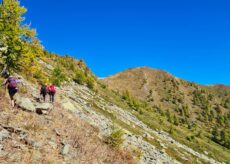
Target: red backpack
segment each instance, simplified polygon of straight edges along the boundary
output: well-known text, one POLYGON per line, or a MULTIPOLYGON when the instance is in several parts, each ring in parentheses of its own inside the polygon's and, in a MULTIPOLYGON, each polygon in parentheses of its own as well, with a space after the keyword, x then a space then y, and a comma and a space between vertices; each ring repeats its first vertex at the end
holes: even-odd
POLYGON ((52 84, 49 88, 49 92, 51 93, 55 93, 56 92, 54 84, 53 86, 52 84))

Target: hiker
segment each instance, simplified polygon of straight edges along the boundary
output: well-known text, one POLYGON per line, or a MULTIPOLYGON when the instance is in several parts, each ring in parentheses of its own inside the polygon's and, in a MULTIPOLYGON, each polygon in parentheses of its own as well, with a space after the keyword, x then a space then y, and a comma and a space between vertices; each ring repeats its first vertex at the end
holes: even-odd
POLYGON ((54 84, 51 84, 48 88, 48 90, 50 98, 50 102, 53 103, 54 103, 54 97, 56 92, 54 84))
POLYGON ((15 103, 14 96, 17 92, 18 91, 17 84, 17 79, 15 77, 11 76, 10 76, 5 80, 4 85, 8 88, 8 92, 11 100, 11 105, 14 109, 15 103))
POLYGON ((40 96, 42 96, 44 102, 46 102, 46 97, 48 90, 48 89, 47 85, 42 84, 41 87, 40 92, 40 96))

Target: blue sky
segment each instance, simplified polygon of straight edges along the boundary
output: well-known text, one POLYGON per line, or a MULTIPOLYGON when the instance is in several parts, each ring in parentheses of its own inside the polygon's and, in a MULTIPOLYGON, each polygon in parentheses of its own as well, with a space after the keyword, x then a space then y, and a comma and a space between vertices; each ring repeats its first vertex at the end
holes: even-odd
POLYGON ((26 17, 27 22, 31 22, 32 27, 37 28, 38 36, 42 43, 48 50, 62 55, 68 54, 77 58, 82 58, 96 75, 100 77, 104 77, 124 70, 128 68, 140 66, 148 66, 154 68, 159 68, 169 72, 178 77, 203 84, 208 84, 221 83, 230 85, 230 0, 143 0, 67 0, 63 1, 59 0, 21 0, 21 4, 25 6, 28 10, 26 17))

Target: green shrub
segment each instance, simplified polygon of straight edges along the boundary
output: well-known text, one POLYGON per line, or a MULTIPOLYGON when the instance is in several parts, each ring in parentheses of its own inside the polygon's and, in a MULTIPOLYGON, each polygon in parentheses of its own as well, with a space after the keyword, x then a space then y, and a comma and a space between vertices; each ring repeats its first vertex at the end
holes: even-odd
POLYGON ((174 125, 179 126, 179 121, 176 115, 174 115, 174 123, 173 121, 174 125))
POLYGON ((185 138, 189 141, 193 141, 194 140, 194 136, 188 136, 185 138))
POLYGON ((56 85, 56 86, 60 86, 66 79, 66 77, 62 70, 59 68, 55 68, 52 73, 51 78, 52 83, 56 85))
POLYGON ((73 80, 75 80, 73 81, 81 85, 84 85, 86 81, 86 78, 84 72, 81 70, 77 70, 75 74, 75 76, 73 80))
POLYGON ((203 134, 201 130, 197 132, 199 133, 196 134, 196 137, 202 138, 203 134))
POLYGON ((164 123, 164 121, 161 117, 159 120, 160 125, 163 125, 164 123))
POLYGON ((175 131, 172 125, 171 125, 169 129, 169 133, 173 135, 175 132, 175 131))
POLYGON ((46 83, 46 77, 44 73, 41 69, 37 69, 39 70, 36 70, 34 74, 34 78, 38 80, 36 81, 39 83, 46 83))
POLYGON ((130 99, 130 95, 128 90, 126 90, 122 95, 122 97, 120 97, 124 100, 129 101, 130 99))
POLYGON ((107 87, 108 86, 102 83, 99 83, 101 87, 101 88, 106 89, 107 87))
POLYGON ((138 147, 133 147, 132 149, 132 153, 133 153, 135 157, 138 157, 136 158, 140 160, 143 155, 142 149, 141 151, 138 147))
POLYGON ((138 111, 140 115, 143 115, 144 113, 142 109, 141 109, 138 111))
POLYGON ((88 88, 93 89, 94 89, 94 80, 92 78, 88 78, 86 82, 88 88))
POLYGON ((124 140, 123 137, 124 132, 121 130, 114 130, 110 135, 105 138, 105 143, 106 143, 111 146, 115 148, 119 148, 122 144, 124 140))
POLYGON ((29 93, 28 92, 28 91, 26 87, 24 86, 20 86, 19 88, 19 92, 23 94, 29 93))

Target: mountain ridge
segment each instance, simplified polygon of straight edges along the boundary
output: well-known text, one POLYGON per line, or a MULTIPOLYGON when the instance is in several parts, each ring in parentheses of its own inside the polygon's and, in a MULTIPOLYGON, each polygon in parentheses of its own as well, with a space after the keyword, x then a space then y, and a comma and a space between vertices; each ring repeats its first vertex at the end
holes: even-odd
POLYGON ((103 79, 110 78, 114 76, 116 76, 120 74, 130 70, 143 69, 148 69, 157 71, 162 72, 164 72, 174 77, 175 78, 189 82, 199 84, 197 85, 206 86, 219 86, 220 88, 223 87, 228 87, 226 88, 230 87, 230 85, 218 83, 210 84, 201 84, 197 82, 189 80, 184 79, 180 77, 178 77, 173 74, 169 72, 164 70, 165 69, 157 68, 153 68, 149 66, 136 66, 138 67, 134 67, 126 69, 122 71, 120 71, 116 73, 103 77, 99 77, 99 79, 103 79))
MULTIPOLYGON (((112 90, 114 90, 120 94, 124 95, 124 100, 128 102, 132 108, 134 108, 140 115, 145 123, 150 126, 157 123, 153 121, 147 121, 144 119, 155 119, 156 115, 151 117, 152 113, 151 111, 158 113, 166 119, 169 123, 164 129, 173 125, 179 128, 177 132, 181 135, 187 131, 184 127, 188 126, 190 128, 191 125, 199 126, 200 131, 207 133, 206 135, 213 141, 219 144, 224 142, 217 141, 214 133, 216 128, 222 129, 226 134, 230 132, 228 118, 230 114, 230 91, 228 86, 221 85, 209 86, 201 85, 177 78, 166 72, 146 67, 130 69, 125 71, 101 80, 106 86, 112 90), (222 117, 227 121, 223 124, 219 122, 222 117), (139 106, 144 106, 145 103, 148 108, 147 110, 139 106)), ((226 139, 226 147, 228 147, 228 142, 226 139)), ((205 142, 209 143, 210 141, 206 140, 205 142)), ((162 117, 160 121, 161 123, 163 118, 162 117)), ((186 138, 189 140, 190 136, 186 138)), ((189 131, 185 133, 189 133, 189 131)))

